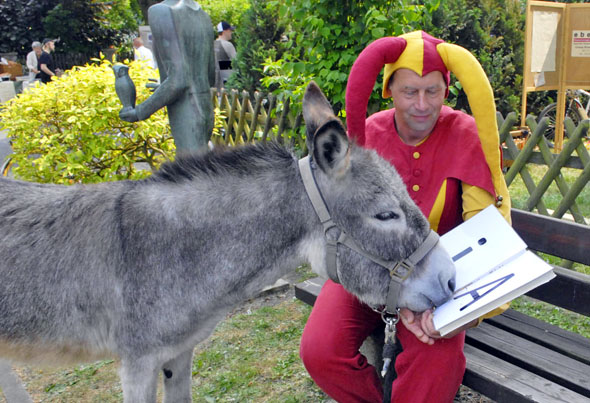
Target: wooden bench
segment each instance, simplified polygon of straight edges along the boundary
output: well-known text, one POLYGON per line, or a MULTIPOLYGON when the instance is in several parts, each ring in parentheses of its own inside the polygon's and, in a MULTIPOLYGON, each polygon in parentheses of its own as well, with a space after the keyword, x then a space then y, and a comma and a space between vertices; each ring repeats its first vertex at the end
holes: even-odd
MULTIPOLYGON (((586 338, 510 309, 503 314, 484 321, 479 327, 467 330, 465 350, 467 366, 463 384, 498 402, 590 402, 590 339, 586 338)), ((513 227, 532 250, 546 253, 590 266, 590 227, 558 219, 513 209, 512 213, 513 227)), ((532 297, 585 316, 590 320, 590 276, 560 267, 555 265, 556 278, 528 293, 532 297)), ((318 277, 295 285, 295 296, 308 304, 313 304, 325 280, 318 277)), ((380 357, 369 357, 369 361, 380 364, 380 357)))

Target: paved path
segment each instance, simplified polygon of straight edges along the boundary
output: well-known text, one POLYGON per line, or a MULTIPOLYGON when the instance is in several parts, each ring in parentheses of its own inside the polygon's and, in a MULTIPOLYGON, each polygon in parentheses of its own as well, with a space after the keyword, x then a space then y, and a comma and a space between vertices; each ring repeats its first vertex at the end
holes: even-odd
POLYGON ((0 392, 3 393, 7 403, 32 403, 32 400, 22 384, 19 377, 13 371, 10 363, 0 359, 0 392))
POLYGON ((11 152, 11 150, 8 139, 6 137, 6 131, 4 130, 0 130, 0 166, 4 160, 11 152))

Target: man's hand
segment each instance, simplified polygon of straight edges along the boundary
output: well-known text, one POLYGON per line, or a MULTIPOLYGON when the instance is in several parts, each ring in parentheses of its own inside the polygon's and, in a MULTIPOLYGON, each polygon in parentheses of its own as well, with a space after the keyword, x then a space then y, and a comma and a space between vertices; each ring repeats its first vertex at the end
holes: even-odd
POLYGON ((123 107, 119 113, 119 117, 123 120, 129 122, 135 122, 139 120, 138 118, 136 109, 131 107, 123 107))
POLYGON ((406 328, 418 338, 422 342, 430 345, 434 344, 435 338, 427 334, 422 324, 424 314, 430 311, 426 311, 423 313, 416 313, 406 308, 402 308, 400 311, 400 315, 402 322, 406 328))
POLYGON ((467 329, 476 326, 479 321, 476 319, 470 322, 448 334, 443 337, 440 334, 435 328, 433 322, 433 313, 430 309, 420 313, 416 313, 406 308, 402 308, 400 311, 401 320, 408 330, 414 334, 418 339, 424 343, 431 345, 433 344, 435 340, 442 338, 450 338, 467 329))

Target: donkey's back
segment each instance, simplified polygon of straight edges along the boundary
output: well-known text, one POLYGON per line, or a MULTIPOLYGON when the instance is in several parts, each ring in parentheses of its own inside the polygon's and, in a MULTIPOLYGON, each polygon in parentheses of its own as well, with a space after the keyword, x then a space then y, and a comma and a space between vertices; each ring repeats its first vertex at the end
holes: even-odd
POLYGON ((217 320, 239 301, 248 298, 280 276, 286 267, 303 262, 298 245, 309 231, 303 208, 303 194, 293 198, 293 188, 297 188, 296 158, 283 148, 273 143, 217 152, 206 155, 186 156, 166 165, 151 178, 140 181, 68 186, 36 184, 0 179, 0 314, 0 355, 38 361, 45 356, 54 363, 54 355, 75 360, 113 355, 138 355, 143 350, 157 349, 166 340, 178 349, 193 345, 212 329, 209 320, 217 320))

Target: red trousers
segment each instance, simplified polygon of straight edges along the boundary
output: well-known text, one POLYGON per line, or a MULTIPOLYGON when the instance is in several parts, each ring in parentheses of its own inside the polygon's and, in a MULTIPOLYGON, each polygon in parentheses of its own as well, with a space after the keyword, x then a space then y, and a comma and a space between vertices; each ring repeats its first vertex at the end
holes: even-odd
MULTIPOLYGON (((300 348, 300 356, 307 370, 318 386, 339 403, 353 403, 362 402, 381 403, 384 398, 381 383, 376 371, 359 352, 361 344, 381 322, 381 317, 369 307, 361 303, 341 286, 328 280, 320 292, 303 333, 300 348)), ((450 339, 439 339, 432 346, 420 342, 400 321, 397 326, 397 337, 404 351, 397 356, 395 367, 398 377, 393 383, 391 402, 452 402, 461 383, 465 368, 465 360, 463 349, 465 336, 464 332, 450 339)))

